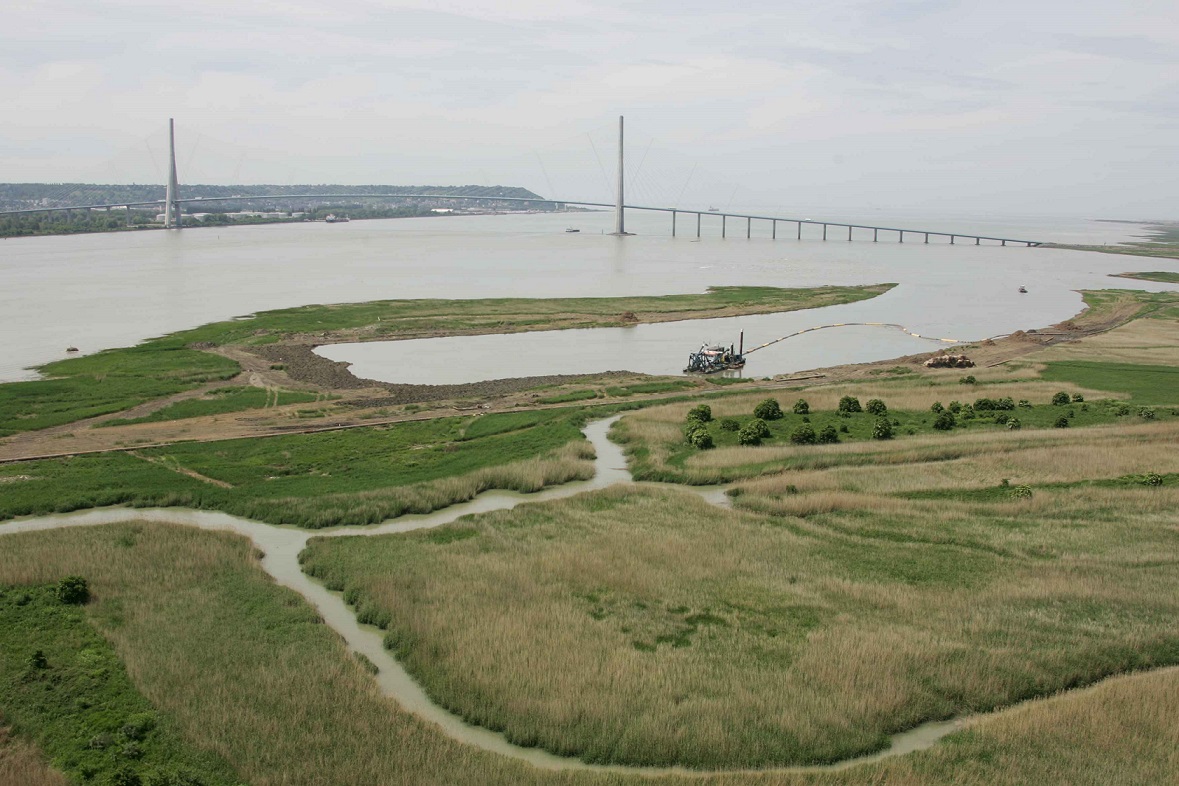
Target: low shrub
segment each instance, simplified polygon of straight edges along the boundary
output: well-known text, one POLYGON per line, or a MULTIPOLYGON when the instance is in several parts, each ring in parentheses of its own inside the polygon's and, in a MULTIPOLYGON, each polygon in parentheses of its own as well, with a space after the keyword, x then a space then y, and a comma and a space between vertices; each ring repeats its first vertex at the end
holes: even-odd
POLYGON ((976 378, 972 375, 960 377, 959 383, 962 384, 971 385, 976 384, 976 378))
POLYGON ((1006 427, 1010 430, 1017 430, 1021 429, 1021 423, 1019 419, 1015 418, 1009 418, 1006 423, 1006 427))
POLYGON ((817 441, 817 436, 813 428, 808 424, 802 424, 790 435, 790 441, 795 444, 815 444, 817 441))
POLYGON ((1013 488, 1010 493, 1010 497, 1017 499, 1030 499, 1033 495, 1033 489, 1028 485, 1018 485, 1013 488))
POLYGON ((686 419, 690 424, 692 422, 705 423, 712 421, 712 415, 710 406, 705 404, 701 404, 692 408, 687 414, 686 419))
POLYGON ((934 421, 933 428, 938 430, 947 431, 952 430, 957 424, 954 414, 948 411, 942 411, 934 421))
POLYGON ((723 431, 734 432, 738 431, 740 428, 740 424, 736 419, 730 418, 725 418, 719 421, 719 426, 723 431))
POLYGON ((839 442, 838 432, 836 431, 835 427, 829 424, 823 427, 818 433, 817 440, 819 444, 833 444, 839 442))
POLYGON ((714 447, 714 440, 706 427, 699 423, 687 429, 685 436, 687 443, 699 449, 704 450, 714 447))
POLYGON ((1084 402, 1084 397, 1080 394, 1072 394, 1071 401, 1075 403, 1079 403, 1084 402))
POLYGON ((800 398, 793 406, 793 410, 794 414, 805 415, 810 415, 809 404, 805 399, 800 398))
POLYGON ((858 398, 850 396, 845 396, 840 399, 837 410, 840 413, 850 414, 862 412, 862 408, 858 398))
POLYGON ((1062 415, 1056 419, 1056 420, 1053 424, 1053 428, 1066 428, 1070 426, 1069 420, 1067 416, 1062 415))
POLYGON ((881 418, 876 421, 873 427, 872 438, 878 440, 887 440, 893 438, 893 425, 885 418, 881 418))
POLYGON ((1028 399, 1021 399, 1018 403, 1018 407, 1023 408, 1031 409, 1033 406, 1028 399))
POLYGON ((962 407, 961 403, 955 400, 950 402, 947 408, 950 412, 956 414, 962 411, 962 407))
POLYGON ((1156 417, 1156 410, 1152 407, 1140 407, 1137 413, 1140 418, 1147 420, 1154 420, 1156 417))
POLYGON ((783 417, 783 413, 777 400, 770 398, 759 403, 754 409, 753 413, 755 417, 763 421, 779 419, 783 417))
POLYGON ((81 605, 89 602, 90 594, 88 584, 85 578, 78 576, 68 576, 60 580, 56 588, 56 597, 61 603, 72 605, 81 605))
POLYGON ((867 413, 879 416, 887 415, 887 407, 883 401, 879 399, 872 399, 867 402, 865 409, 867 413))
POLYGON ((930 407, 930 411, 936 414, 939 414, 945 411, 945 407, 939 402, 934 402, 934 404, 930 407))
POLYGON ((750 423, 738 430, 738 443, 744 446, 755 446, 760 444, 762 437, 758 434, 756 429, 752 428, 750 423))
POLYGON ((1051 402, 1052 404, 1057 406, 1070 404, 1071 399, 1068 393, 1062 391, 1053 395, 1051 402))

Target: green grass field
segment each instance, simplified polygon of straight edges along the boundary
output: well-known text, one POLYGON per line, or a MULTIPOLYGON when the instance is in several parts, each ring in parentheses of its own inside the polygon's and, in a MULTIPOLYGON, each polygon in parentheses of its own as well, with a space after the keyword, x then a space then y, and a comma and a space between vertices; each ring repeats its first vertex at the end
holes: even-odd
POLYGON ((1128 394, 1135 405, 1179 405, 1179 367, 1086 361, 1059 361, 1047 363, 1041 375, 1044 380, 1066 382, 1083 387, 1128 394))
POLYGON ((321 394, 284 390, 270 390, 254 387, 227 387, 212 390, 200 398, 186 399, 164 407, 149 415, 140 418, 107 420, 100 425, 105 427, 154 422, 162 422, 236 412, 290 404, 317 402, 328 398, 321 394))
POLYGON ((1179 283, 1179 273, 1163 271, 1151 271, 1147 272, 1136 272, 1117 274, 1118 277, 1166 283, 1179 283))
POLYGON ((532 492, 543 486, 585 476, 591 469, 578 454, 585 444, 578 427, 583 414, 568 409, 454 418, 310 434, 202 443, 191 442, 144 450, 136 454, 118 452, 0 465, 0 518, 109 505, 158 506, 178 505, 221 510, 265 521, 309 527, 373 523, 408 512, 425 512, 468 499, 488 487, 532 492), (206 481, 182 472, 196 472, 206 481))
POLYGON ((235 362, 215 355, 185 348, 178 342, 166 339, 157 339, 133 348, 110 350, 84 357, 59 361, 42 366, 39 370, 51 379, 0 384, 0 437, 23 431, 42 429, 124 410, 144 402, 190 389, 206 382, 228 379, 236 375, 240 369, 235 362))
MULTIPOLYGON (((55 767, 78 782, 113 783, 117 773, 132 771, 155 783, 199 783, 208 786, 232 786, 240 781, 224 761, 210 752, 196 752, 184 742, 172 718, 160 715, 135 687, 113 648, 91 624, 83 607, 60 603, 53 585, 0 587, 0 628, 4 647, 0 647, 0 709, 14 733, 31 737, 52 760, 55 767)), ((135 536, 126 535, 128 549, 135 536)))

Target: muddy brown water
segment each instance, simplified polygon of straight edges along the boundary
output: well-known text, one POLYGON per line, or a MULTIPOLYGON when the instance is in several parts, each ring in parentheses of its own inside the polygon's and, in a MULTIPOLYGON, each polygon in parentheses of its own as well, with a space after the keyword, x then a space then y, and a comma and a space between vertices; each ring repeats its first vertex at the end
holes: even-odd
MULTIPOLYGON (((465 515, 515 508, 517 504, 565 498, 583 492, 633 482, 621 448, 607 438, 607 432, 620 415, 588 424, 583 430, 596 452, 594 478, 526 494, 490 490, 470 501, 424 515, 406 515, 372 527, 343 527, 312 531, 266 524, 222 513, 179 508, 157 509, 108 508, 17 520, 0 526, 0 535, 137 521, 168 523, 239 534, 249 538, 262 553, 261 567, 279 583, 296 591, 319 612, 325 623, 342 636, 350 649, 366 656, 380 669, 375 677, 382 692, 407 711, 438 726, 442 732, 455 740, 549 770, 581 770, 645 776, 680 775, 705 775, 709 773, 677 767, 643 767, 590 764, 575 758, 559 756, 540 749, 517 746, 500 734, 469 723, 433 702, 422 687, 384 647, 380 629, 358 623, 354 612, 345 604, 341 594, 330 591, 306 575, 299 567, 298 556, 312 537, 371 536, 406 532, 445 525, 465 515)), ((963 727, 963 719, 927 723, 891 737, 888 749, 826 765, 775 768, 766 771, 799 772, 842 769, 929 748, 943 737, 963 727)), ((708 487, 699 490, 680 486, 695 492, 712 504, 728 507, 724 488, 708 487)))

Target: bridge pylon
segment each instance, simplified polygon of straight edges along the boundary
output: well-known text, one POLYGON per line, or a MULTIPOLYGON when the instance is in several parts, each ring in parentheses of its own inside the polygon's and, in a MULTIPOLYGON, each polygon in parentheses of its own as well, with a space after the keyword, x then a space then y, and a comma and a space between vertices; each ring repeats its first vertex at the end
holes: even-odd
POLYGON ((175 152, 174 119, 169 118, 169 176, 166 188, 164 211, 164 220, 165 228, 172 228, 181 229, 182 221, 175 152))
POLYGON ((631 234, 625 230, 624 177, 624 116, 619 116, 619 123, 618 161, 617 180, 617 195, 615 207, 616 226, 614 236, 625 236, 631 234))

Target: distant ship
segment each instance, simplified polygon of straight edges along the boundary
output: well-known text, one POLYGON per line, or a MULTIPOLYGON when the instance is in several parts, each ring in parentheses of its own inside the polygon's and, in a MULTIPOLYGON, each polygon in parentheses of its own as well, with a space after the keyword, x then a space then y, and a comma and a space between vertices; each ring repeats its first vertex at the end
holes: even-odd
POLYGON ((328 214, 324 220, 327 223, 338 223, 349 222, 350 219, 346 216, 342 216, 338 217, 333 214, 328 214))
POLYGON ((1021 293, 1027 293, 1028 291, 1025 286, 1020 286, 1018 290, 1020 294, 1021 293))
POLYGON ((708 212, 721 212, 718 208, 710 206, 708 209, 708 212))
POLYGON ((570 228, 566 228, 565 232, 568 233, 579 233, 581 229, 577 228, 569 227, 570 228))

